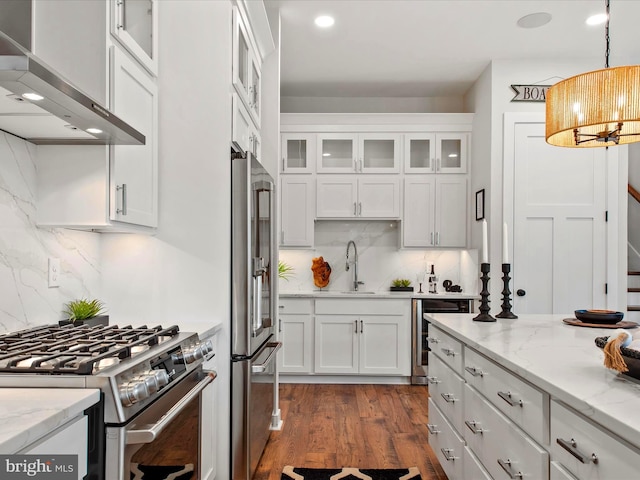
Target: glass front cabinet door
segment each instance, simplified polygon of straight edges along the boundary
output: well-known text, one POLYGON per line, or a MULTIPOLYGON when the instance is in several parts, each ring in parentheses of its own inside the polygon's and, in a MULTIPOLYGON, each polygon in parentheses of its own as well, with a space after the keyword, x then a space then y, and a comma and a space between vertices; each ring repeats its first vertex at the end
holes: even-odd
POLYGON ((233 83, 238 94, 251 114, 257 128, 260 128, 261 75, 261 63, 252 39, 238 8, 233 8, 233 83))
POLYGON ((318 172, 327 173, 355 173, 356 169, 356 164, 357 134, 347 133, 337 133, 327 134, 321 133, 317 135, 317 168, 318 172))
POLYGON ((315 168, 316 148, 316 141, 315 134, 295 133, 282 134, 281 139, 282 158, 281 169, 282 173, 313 173, 315 168))
POLYGON ((380 133, 370 133, 359 135, 359 153, 356 165, 359 173, 398 173, 399 169, 400 135, 396 134, 380 133))
POLYGON ((152 74, 157 77, 158 69, 158 32, 158 25, 157 0, 111 0, 111 34, 152 74))
POLYGON ((405 173, 467 173, 467 133, 452 133, 418 133, 405 135, 404 150, 405 173))

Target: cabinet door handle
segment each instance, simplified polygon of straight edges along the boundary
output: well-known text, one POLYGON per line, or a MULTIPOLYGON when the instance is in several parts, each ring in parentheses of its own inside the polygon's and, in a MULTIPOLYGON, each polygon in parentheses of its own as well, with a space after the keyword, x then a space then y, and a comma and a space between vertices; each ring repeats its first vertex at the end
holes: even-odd
POLYGON ((435 344, 440 343, 440 340, 438 338, 432 337, 427 337, 428 342, 431 343, 435 344))
POLYGON ((465 370, 468 372, 473 376, 475 377, 479 376, 482 377, 484 376, 484 372, 478 368, 476 367, 465 366, 465 370))
POLYGON ((434 245, 434 232, 431 232, 430 235, 430 244, 433 245, 434 245))
POLYGON ((437 165, 436 170, 439 171, 441 170, 441 160, 442 159, 438 158, 436 160, 437 165))
POLYGON ((442 382, 437 378, 439 377, 431 376, 426 376, 427 380, 429 383, 430 384, 438 384, 442 382))
POLYGON ((441 451, 444 456, 446 461, 455 461, 456 457, 453 455, 454 451, 455 450, 451 449, 441 448, 441 451))
POLYGON ((127 215, 127 185, 128 184, 124 183, 120 186, 116 186, 116 190, 122 192, 121 201, 121 207, 120 209, 116 209, 116 213, 125 216, 127 215))
POLYGON ((498 459, 498 463, 509 476, 512 479, 519 478, 523 478, 523 476, 522 472, 515 472, 511 465, 511 460, 507 459, 507 460, 498 459))
POLYGON ((282 332, 282 320, 280 319, 278 319, 278 331, 281 332, 282 332))
POLYGON ((285 159, 283 156, 282 161, 282 171, 285 171, 285 159))
POLYGON ((354 216, 357 216, 357 204, 358 203, 354 202, 354 216))
POLYGON ((441 397, 448 403, 455 403, 457 400, 452 393, 441 393, 441 397))
POLYGON ((434 173, 436 171, 436 167, 435 160, 434 158, 431 158, 431 169, 434 173))
POLYGON ((355 322, 355 332, 357 335, 358 331, 358 320, 353 321, 355 322))
POLYGON ((286 307, 283 305, 279 305, 279 309, 283 309, 286 307))
POLYGON ((360 332, 362 335, 363 331, 363 320, 360 320, 360 332))
POLYGON ((499 392, 501 391, 497 392, 498 396, 501 398, 511 406, 518 406, 523 407, 523 403, 521 399, 517 401, 512 398, 512 396, 511 392, 499 392))
POLYGON ((358 202, 358 216, 361 216, 362 214, 362 203, 360 202, 358 202))
POLYGON ((442 432, 439 430, 437 430, 437 425, 433 424, 427 424, 427 428, 430 434, 436 435, 437 434, 442 432))
POLYGON ((465 425, 471 430, 474 435, 480 433, 478 434, 483 434, 483 429, 482 429, 477 426, 478 422, 471 420, 465 420, 465 425))
POLYGON ((456 354, 457 353, 453 350, 448 348, 441 348, 441 351, 447 356, 455 356, 456 354))
POLYGON ((440 232, 436 232, 436 246, 439 246, 440 244, 440 232))
POLYGON ((557 437, 557 443, 564 449, 581 462, 581 463, 586 464, 593 462, 594 464, 598 464, 598 458, 596 454, 592 452, 591 456, 584 454, 577 449, 577 445, 576 441, 572 438, 568 441, 557 437))

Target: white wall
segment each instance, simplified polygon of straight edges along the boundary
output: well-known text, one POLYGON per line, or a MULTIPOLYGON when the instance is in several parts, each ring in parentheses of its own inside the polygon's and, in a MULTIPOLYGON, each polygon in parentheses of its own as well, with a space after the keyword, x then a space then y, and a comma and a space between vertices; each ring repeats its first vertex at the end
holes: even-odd
POLYGON ((281 112, 286 113, 464 113, 469 111, 463 109, 462 97, 290 97, 283 96, 281 100, 281 112))
POLYGON ((74 298, 102 298, 101 283, 100 234, 62 229, 44 229, 36 227, 36 163, 37 147, 14 136, 0 131, 0 292, 0 332, 13 331, 39 325, 56 323, 65 316, 62 312, 65 303, 74 298), (48 257, 59 258, 61 263, 60 284, 59 288, 48 288, 48 257))
MULTIPOLYGON (((230 233, 231 45, 231 3, 227 1, 163 0, 159 5, 159 224, 156 236, 130 235, 103 235, 103 254, 105 297, 116 322, 148 322, 154 325, 187 322, 222 323, 223 327, 218 339, 219 439, 229 438, 229 343, 230 291, 230 233)), ((228 478, 229 442, 220 441, 218 454, 219 464, 218 478, 228 478)))

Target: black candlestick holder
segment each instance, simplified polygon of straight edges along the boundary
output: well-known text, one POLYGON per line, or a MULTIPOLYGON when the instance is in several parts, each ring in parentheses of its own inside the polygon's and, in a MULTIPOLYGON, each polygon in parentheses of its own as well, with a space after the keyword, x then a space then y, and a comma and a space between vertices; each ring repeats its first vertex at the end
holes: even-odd
POLYGON ((518 318, 517 315, 513 314, 511 310, 512 307, 511 302, 511 292, 509 286, 510 281, 511 277, 509 275, 512 266, 508 263, 502 263, 503 280, 502 301, 502 311, 496 315, 497 318, 501 318, 514 319, 518 318))
POLYGON ((480 307, 479 308, 480 312, 477 316, 473 318, 474 321, 487 322, 494 322, 497 320, 489 314, 490 309, 489 304, 489 292, 488 288, 490 267, 490 263, 481 263, 481 272, 482 274, 481 279, 482 285, 482 289, 480 293, 481 299, 480 307))

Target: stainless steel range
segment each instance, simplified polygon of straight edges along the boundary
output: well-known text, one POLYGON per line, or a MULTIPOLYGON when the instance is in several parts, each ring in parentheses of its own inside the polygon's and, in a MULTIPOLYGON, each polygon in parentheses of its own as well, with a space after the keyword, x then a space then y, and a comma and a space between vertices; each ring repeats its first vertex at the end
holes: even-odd
POLYGON ((43 388, 92 388, 101 390, 101 403, 88 413, 90 426, 89 438, 90 452, 87 479, 128 480, 132 457, 143 445, 153 443, 177 417, 215 378, 215 373, 205 374, 202 368, 203 361, 214 356, 211 342, 200 343, 197 333, 180 332, 178 326, 164 327, 72 326, 49 325, 0 335, 0 387, 43 388))

